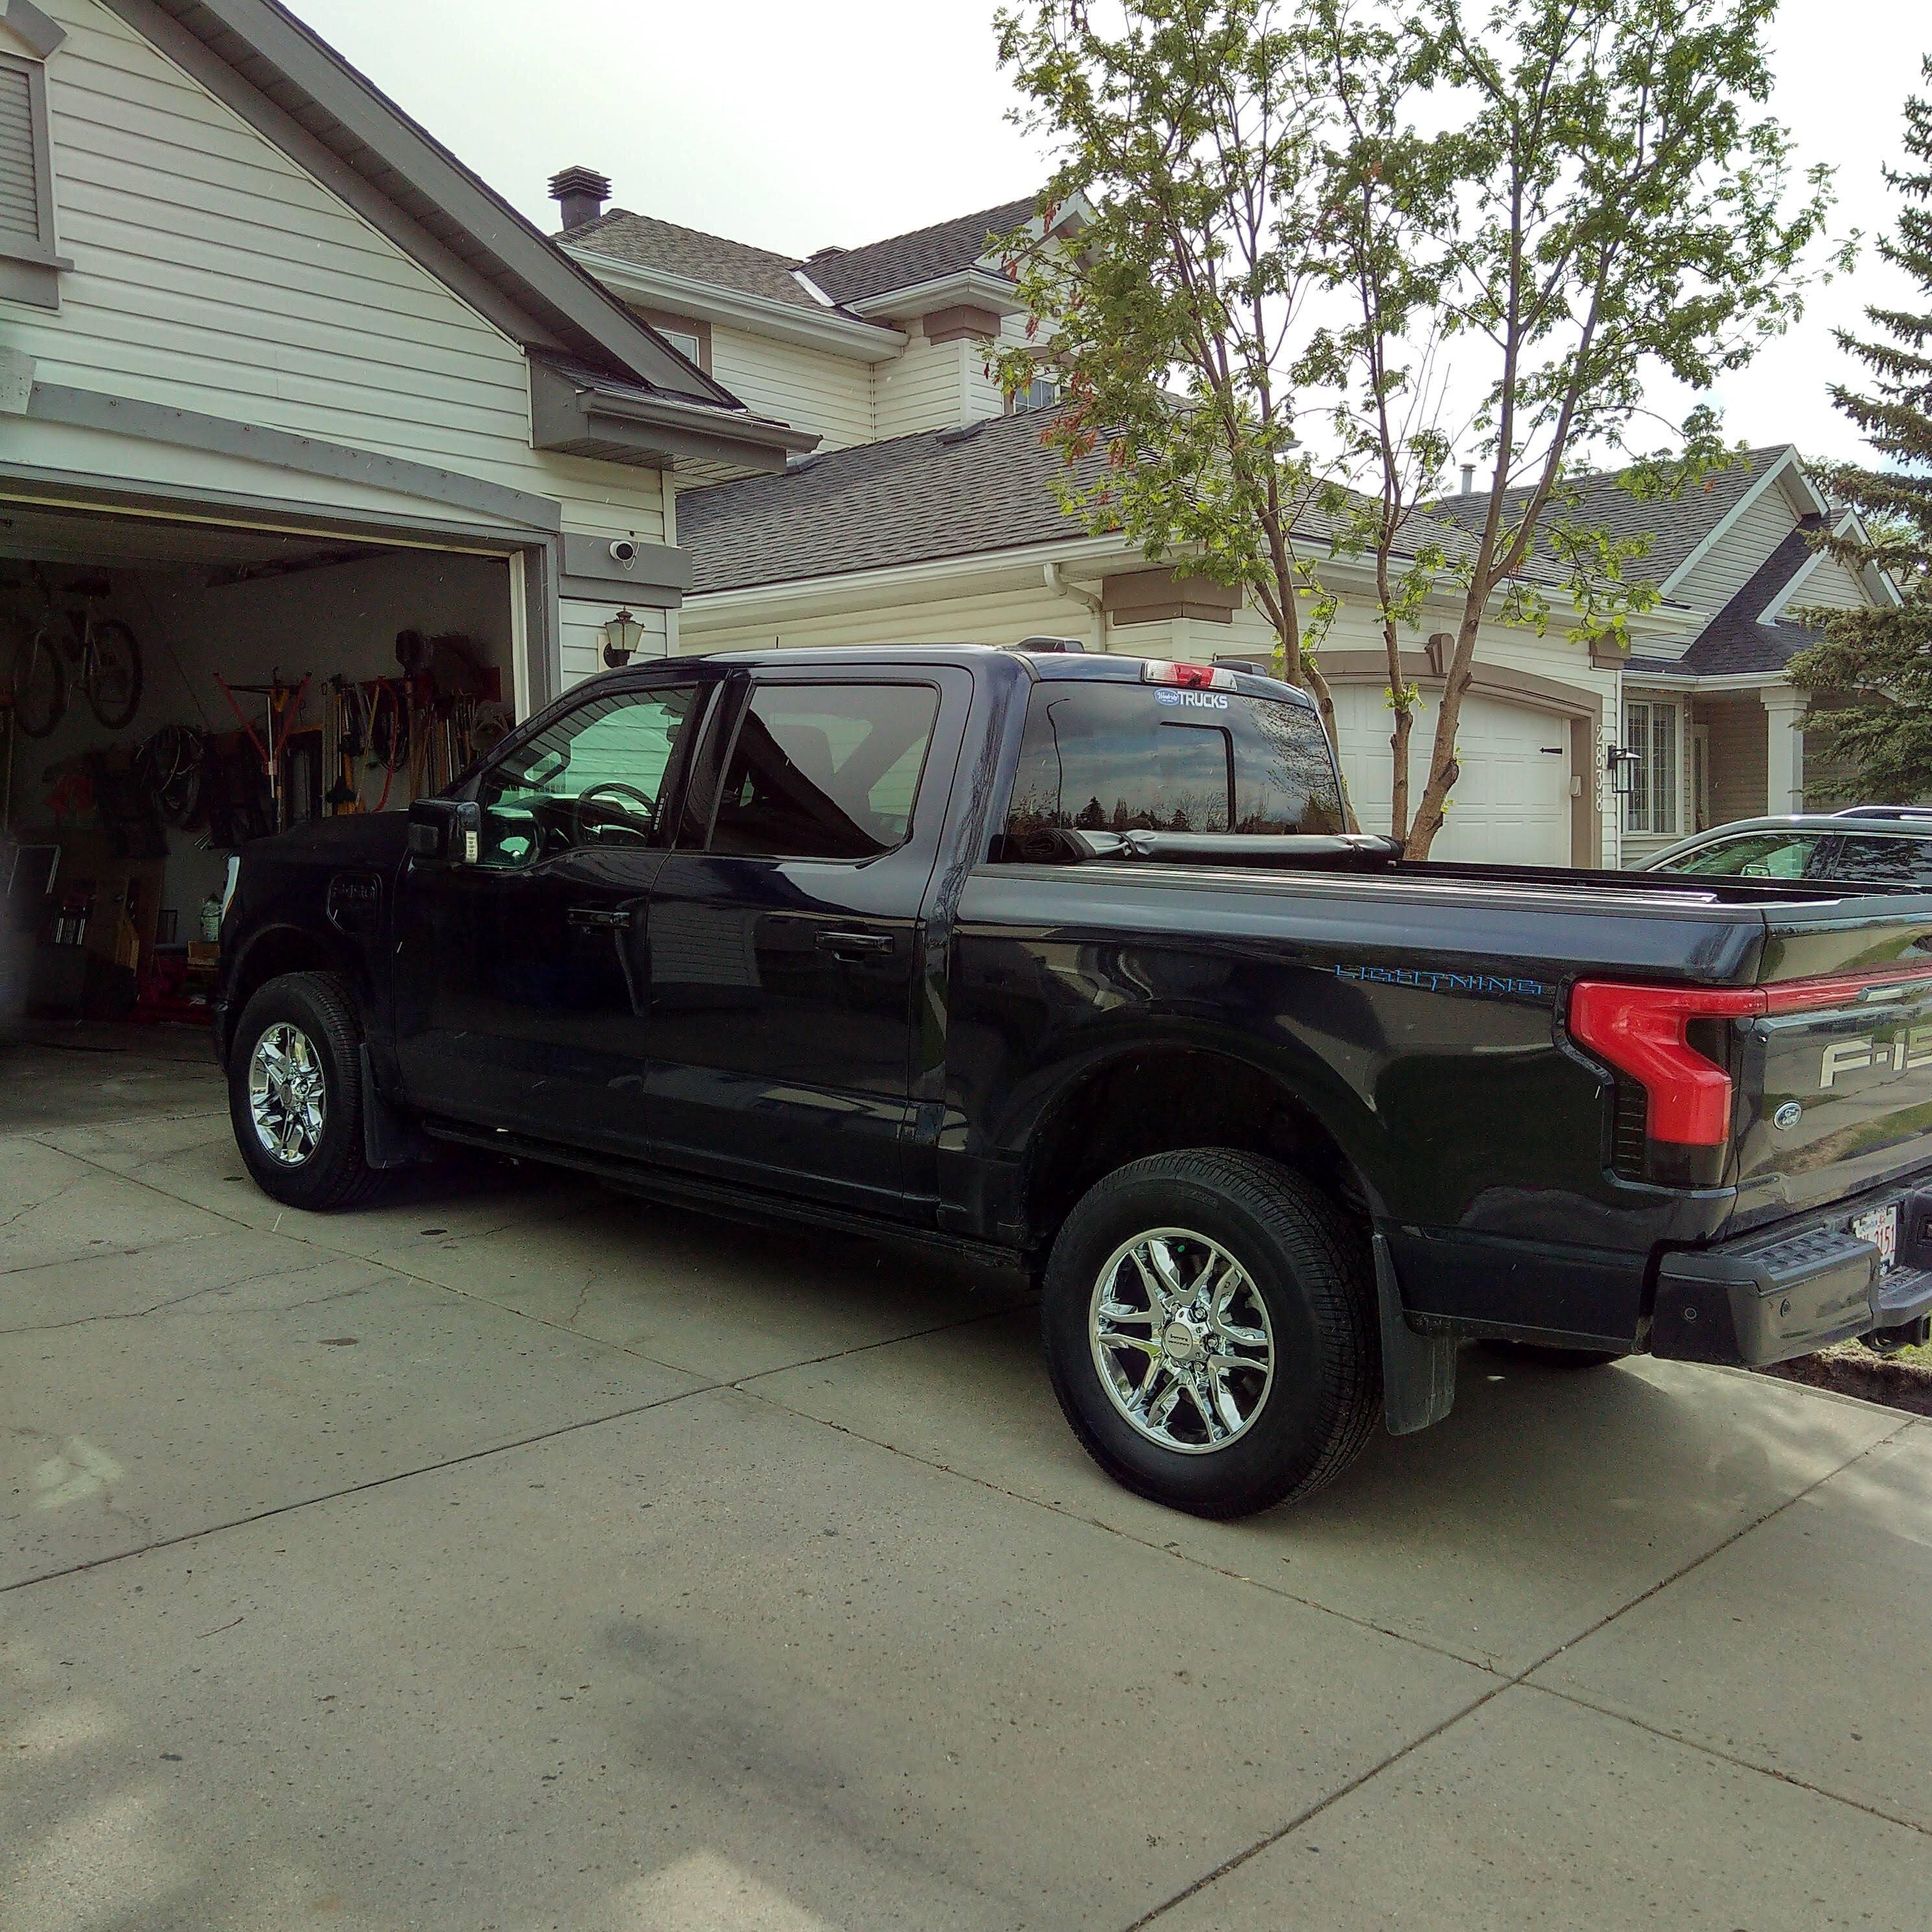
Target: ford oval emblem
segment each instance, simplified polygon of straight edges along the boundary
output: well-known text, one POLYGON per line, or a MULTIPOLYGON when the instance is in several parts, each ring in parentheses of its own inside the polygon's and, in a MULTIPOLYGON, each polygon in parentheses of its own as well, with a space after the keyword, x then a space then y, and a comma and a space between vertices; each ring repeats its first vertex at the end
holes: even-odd
POLYGON ((1788 1101, 1778 1107, 1773 1116, 1773 1124, 1778 1130, 1788 1131, 1797 1126, 1802 1118, 1802 1107, 1796 1101, 1788 1101))

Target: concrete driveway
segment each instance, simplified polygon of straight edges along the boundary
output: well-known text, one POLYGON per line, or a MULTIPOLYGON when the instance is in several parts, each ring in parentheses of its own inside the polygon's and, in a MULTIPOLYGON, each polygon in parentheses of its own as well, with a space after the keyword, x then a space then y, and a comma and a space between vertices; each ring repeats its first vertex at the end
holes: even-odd
POLYGON ((242 1178, 213 1070, 169 1066, 136 1051, 0 1051, 0 1922, 9 1932, 290 1928, 817 1932, 821 1928, 1910 1928, 1931 1922, 1932 1428, 1900 1414, 1749 1376, 1649 1363, 1571 1377, 1468 1354, 1455 1415, 1421 1437, 1386 1439, 1314 1504, 1227 1527, 1172 1515, 1114 1489, 1080 1454, 1045 1385, 1024 1286, 880 1246, 707 1222, 526 1170, 438 1171, 400 1202, 346 1217, 284 1213, 242 1178))

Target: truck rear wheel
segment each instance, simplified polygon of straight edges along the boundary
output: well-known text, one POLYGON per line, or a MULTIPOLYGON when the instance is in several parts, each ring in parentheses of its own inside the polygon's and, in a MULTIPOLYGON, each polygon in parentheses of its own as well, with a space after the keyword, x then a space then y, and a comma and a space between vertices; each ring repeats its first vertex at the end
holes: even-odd
POLYGON ((239 1150, 253 1178, 270 1197, 290 1207, 320 1212, 355 1204, 377 1192, 385 1177, 364 1160, 359 1024, 347 986, 335 974, 287 974, 268 981, 250 998, 233 1036, 228 1072, 231 1120, 239 1150))
POLYGON ((1381 1413, 1381 1373, 1366 1244, 1348 1220, 1303 1178, 1273 1161, 1232 1150, 1205 1148, 1154 1156, 1120 1168, 1098 1183, 1078 1203, 1054 1241, 1043 1284, 1042 1318, 1049 1372, 1064 1413, 1089 1454, 1115 1480, 1152 1499, 1205 1517, 1233 1518, 1310 1495, 1337 1478, 1364 1446, 1381 1413))

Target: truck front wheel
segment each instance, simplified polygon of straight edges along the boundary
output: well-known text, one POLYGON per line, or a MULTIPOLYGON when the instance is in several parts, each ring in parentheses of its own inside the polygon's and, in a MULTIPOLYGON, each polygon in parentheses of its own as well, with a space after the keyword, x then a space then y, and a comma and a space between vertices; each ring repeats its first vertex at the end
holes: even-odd
POLYGON ((323 1211, 355 1204, 377 1191, 385 1176, 365 1162, 363 1134, 360 1026, 350 989, 339 976, 300 972, 270 980, 250 999, 235 1032, 227 1071, 231 1118, 239 1150, 254 1180, 274 1199, 298 1209, 323 1211))
POLYGON ((1090 1455, 1124 1486, 1164 1504, 1207 1517, 1234 1518, 1311 1494, 1336 1478, 1363 1448, 1381 1413, 1381 1373, 1366 1241, 1351 1221, 1300 1176, 1270 1160, 1231 1150, 1206 1148, 1150 1156, 1118 1169, 1090 1189, 1065 1222, 1052 1250, 1043 1286, 1042 1318, 1049 1372, 1064 1412, 1090 1455))

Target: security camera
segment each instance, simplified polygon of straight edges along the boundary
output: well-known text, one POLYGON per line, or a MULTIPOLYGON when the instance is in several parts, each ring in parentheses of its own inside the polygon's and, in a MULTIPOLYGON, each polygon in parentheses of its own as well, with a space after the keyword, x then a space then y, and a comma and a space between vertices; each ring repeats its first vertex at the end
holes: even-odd
POLYGON ((638 545, 634 541, 626 538, 618 538, 610 542, 608 547, 609 554, 613 561, 620 567, 628 568, 634 564, 638 554, 638 545))

